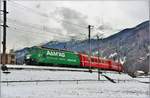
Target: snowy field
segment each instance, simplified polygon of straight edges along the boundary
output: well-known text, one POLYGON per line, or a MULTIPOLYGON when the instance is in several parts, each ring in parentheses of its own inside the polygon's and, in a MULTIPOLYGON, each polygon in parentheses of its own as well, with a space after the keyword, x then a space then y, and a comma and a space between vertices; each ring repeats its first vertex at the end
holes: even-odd
MULTIPOLYGON (((97 81, 97 73, 78 72, 74 72, 54 71, 41 71, 21 70, 10 70, 11 73, 7 75, 1 72, 1 82, 2 80, 1 87, 1 98, 149 98, 148 94, 149 88, 149 84, 141 83, 140 84, 140 79, 133 79, 129 76, 125 74, 114 74, 106 73, 104 74, 114 79, 118 83, 110 83, 112 82, 106 80, 102 75, 101 77, 101 81, 97 81), (38 81, 33 82, 33 80, 57 80, 57 81, 37 82, 38 81), (12 82, 13 83, 7 82, 9 83, 3 81, 22 81, 22 82, 12 82), (27 80, 32 80, 32 82, 24 82, 23 81, 27 80), (62 81, 64 80, 77 80, 75 81, 62 81)), ((142 77, 142 81, 148 81, 148 79, 143 79, 142 77)))

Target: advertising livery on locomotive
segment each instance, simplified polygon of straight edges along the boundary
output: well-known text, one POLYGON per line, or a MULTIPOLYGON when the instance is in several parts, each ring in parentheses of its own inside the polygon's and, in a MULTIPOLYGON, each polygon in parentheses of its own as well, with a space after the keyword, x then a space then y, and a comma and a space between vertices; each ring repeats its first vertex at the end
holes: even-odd
POLYGON ((53 66, 66 67, 83 68, 96 68, 104 70, 108 70, 113 71, 122 72, 123 70, 122 64, 119 63, 112 60, 106 59, 100 58, 102 57, 91 56, 89 57, 88 55, 71 51, 55 49, 49 49, 35 46, 29 49, 29 53, 26 55, 25 59, 25 63, 29 65, 40 65, 53 66))

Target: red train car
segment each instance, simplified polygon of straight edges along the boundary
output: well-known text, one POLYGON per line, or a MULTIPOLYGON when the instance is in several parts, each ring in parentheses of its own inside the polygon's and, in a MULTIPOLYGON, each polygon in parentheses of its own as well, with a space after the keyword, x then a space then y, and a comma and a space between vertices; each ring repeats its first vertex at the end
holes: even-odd
POLYGON ((91 56, 89 59, 89 56, 85 54, 80 54, 82 53, 79 54, 80 58, 80 65, 84 67, 99 68, 103 70, 108 70, 113 71, 122 72, 123 70, 122 64, 115 62, 112 60, 100 58, 101 57, 91 56))

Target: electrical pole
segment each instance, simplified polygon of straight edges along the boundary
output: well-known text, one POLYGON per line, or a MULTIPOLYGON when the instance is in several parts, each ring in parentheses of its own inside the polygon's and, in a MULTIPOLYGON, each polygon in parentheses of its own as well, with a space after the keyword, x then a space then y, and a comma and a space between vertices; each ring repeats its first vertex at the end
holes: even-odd
POLYGON ((95 26, 88 25, 88 29, 89 33, 88 35, 89 43, 89 58, 90 70, 88 71, 92 72, 91 67, 91 28, 95 26))
MULTIPOLYGON (((99 47, 99 36, 97 35, 98 47, 98 64, 99 62, 99 58, 100 54, 99 47)), ((98 67, 98 81, 100 81, 100 69, 98 67)))
POLYGON ((5 66, 6 62, 6 28, 8 27, 6 23, 7 21, 7 12, 8 14, 6 7, 7 9, 6 4, 6 0, 4 0, 3 3, 3 11, 2 9, 3 13, 3 26, 2 24, 3 28, 3 42, 2 40, 3 47, 2 60, 2 65, 1 69, 4 71, 7 70, 7 67, 5 66))
MULTIPOLYGON (((98 46, 97 44, 98 48, 98 64, 100 61, 100 56, 102 57, 102 55, 100 55, 100 48, 100 44, 99 46, 100 39, 103 40, 103 34, 98 35, 97 33, 96 38, 97 36, 97 40, 98 46)), ((99 67, 98 70, 98 82, 100 79, 101 69, 99 67)))

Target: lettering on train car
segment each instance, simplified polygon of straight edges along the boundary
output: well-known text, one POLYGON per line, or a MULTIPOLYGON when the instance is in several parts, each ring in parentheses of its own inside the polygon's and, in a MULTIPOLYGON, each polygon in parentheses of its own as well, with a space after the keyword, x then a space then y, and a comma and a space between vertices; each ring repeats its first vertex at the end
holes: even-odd
POLYGON ((54 56, 56 56, 65 57, 65 53, 63 53, 55 51, 47 51, 47 55, 54 56))

